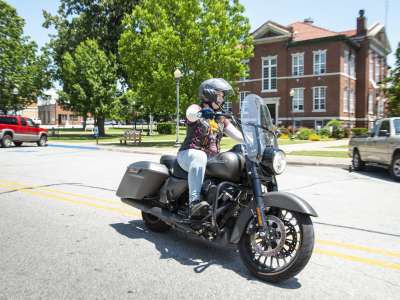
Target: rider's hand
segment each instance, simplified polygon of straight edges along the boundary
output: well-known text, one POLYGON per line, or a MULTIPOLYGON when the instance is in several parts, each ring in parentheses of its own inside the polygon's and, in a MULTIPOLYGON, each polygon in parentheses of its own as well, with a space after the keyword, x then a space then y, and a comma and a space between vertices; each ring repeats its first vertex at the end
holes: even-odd
POLYGON ((200 111, 201 113, 202 118, 207 119, 212 119, 214 116, 214 111, 210 108, 205 108, 200 111))

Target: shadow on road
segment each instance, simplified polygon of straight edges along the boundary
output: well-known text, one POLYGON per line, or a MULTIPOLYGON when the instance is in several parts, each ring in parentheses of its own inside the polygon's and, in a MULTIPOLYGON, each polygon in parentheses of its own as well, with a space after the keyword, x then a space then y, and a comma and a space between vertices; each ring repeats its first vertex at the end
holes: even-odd
MULTIPOLYGON (((145 228, 142 220, 132 220, 128 224, 122 223, 118 223, 109 225, 119 233, 131 239, 145 239, 154 244, 156 248, 160 253, 160 259, 173 259, 183 265, 193 267, 194 273, 201 273, 207 270, 211 265, 216 265, 235 272, 250 281, 260 281, 250 274, 241 262, 239 255, 234 247, 222 247, 184 234, 173 230, 163 234, 151 232, 145 228)), ((276 287, 287 289, 299 289, 301 286, 296 277, 279 284, 270 284, 276 287)))
POLYGON ((358 174, 359 174, 373 178, 383 180, 389 182, 396 182, 391 176, 390 172, 385 168, 378 167, 374 166, 366 166, 364 170, 362 171, 353 171, 353 173, 358 174))

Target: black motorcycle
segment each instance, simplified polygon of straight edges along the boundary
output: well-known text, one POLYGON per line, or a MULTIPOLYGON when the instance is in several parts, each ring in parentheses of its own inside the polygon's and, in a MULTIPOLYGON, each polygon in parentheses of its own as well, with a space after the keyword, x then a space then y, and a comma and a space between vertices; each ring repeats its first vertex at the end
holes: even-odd
POLYGON ((142 211, 142 217, 146 226, 152 231, 165 232, 172 227, 189 234, 202 237, 212 242, 226 244, 237 244, 243 262, 250 272, 259 278, 269 282, 279 282, 295 276, 306 266, 312 254, 314 243, 314 231, 310 216, 317 216, 315 210, 305 201, 296 195, 278 191, 276 176, 282 173, 286 167, 286 159, 283 151, 278 149, 277 140, 268 109, 257 95, 251 94, 242 101, 240 121, 232 117, 233 121, 242 131, 245 141, 244 145, 237 145, 229 151, 220 153, 208 161, 206 174, 202 189, 202 196, 211 205, 208 213, 197 219, 188 218, 188 191, 187 172, 180 168, 175 156, 166 155, 162 156, 159 163, 144 161, 134 163, 129 166, 116 193, 123 202, 142 211))

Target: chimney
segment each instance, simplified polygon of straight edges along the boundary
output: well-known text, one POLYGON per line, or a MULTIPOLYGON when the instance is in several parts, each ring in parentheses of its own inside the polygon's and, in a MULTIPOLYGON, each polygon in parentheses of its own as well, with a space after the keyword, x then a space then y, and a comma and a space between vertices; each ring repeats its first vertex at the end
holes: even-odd
POLYGON ((311 26, 314 22, 314 21, 311 17, 307 17, 309 18, 304 19, 303 23, 310 24, 311 26))
POLYGON ((366 35, 367 31, 367 21, 365 15, 365 9, 364 11, 363 9, 359 11, 359 16, 357 19, 357 35, 366 35))

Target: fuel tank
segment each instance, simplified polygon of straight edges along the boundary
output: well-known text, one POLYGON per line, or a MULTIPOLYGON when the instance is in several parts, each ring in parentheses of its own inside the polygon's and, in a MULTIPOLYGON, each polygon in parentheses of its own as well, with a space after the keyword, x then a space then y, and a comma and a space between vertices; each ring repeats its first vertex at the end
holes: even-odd
POLYGON ((220 153, 215 156, 208 161, 207 165, 206 174, 207 176, 233 182, 239 182, 245 166, 245 160, 242 154, 232 151, 220 153))

